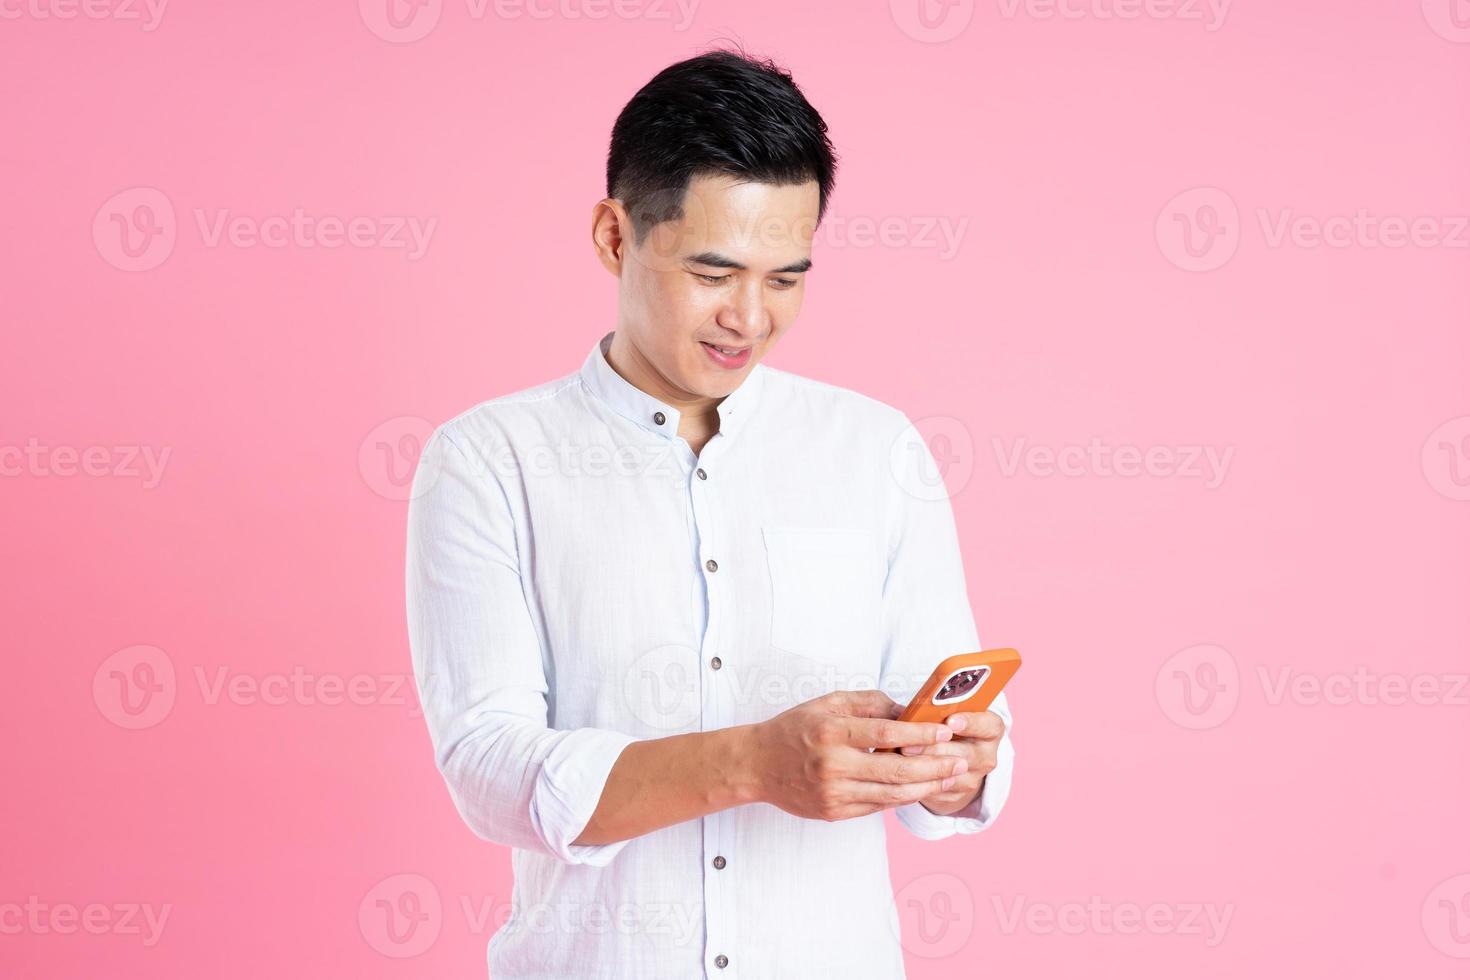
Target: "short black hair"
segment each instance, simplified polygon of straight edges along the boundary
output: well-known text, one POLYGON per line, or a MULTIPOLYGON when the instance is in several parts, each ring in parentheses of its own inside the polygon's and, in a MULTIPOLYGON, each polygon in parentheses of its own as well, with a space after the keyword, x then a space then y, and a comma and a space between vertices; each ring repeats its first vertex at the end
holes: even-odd
POLYGON ((716 49, 667 67, 642 87, 620 112, 612 131, 606 169, 607 196, 621 200, 633 220, 636 243, 641 243, 654 224, 683 218, 682 203, 692 178, 725 173, 745 180, 784 185, 816 181, 819 186, 818 224, 824 214, 834 183, 837 158, 827 134, 827 124, 801 93, 790 73, 768 60, 757 59, 739 50, 716 49))

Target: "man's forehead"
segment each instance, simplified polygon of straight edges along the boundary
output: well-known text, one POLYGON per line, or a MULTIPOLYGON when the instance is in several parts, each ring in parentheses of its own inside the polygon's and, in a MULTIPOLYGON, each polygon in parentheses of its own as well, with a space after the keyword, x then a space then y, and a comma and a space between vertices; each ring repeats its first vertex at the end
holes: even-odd
POLYGON ((693 209, 728 218, 734 213, 767 212, 795 216, 809 211, 814 219, 820 204, 820 191, 816 181, 782 184, 740 179, 729 175, 707 175, 692 179, 686 191, 686 203, 692 198, 693 209))
POLYGON ((819 198, 816 182, 784 185, 747 182, 736 183, 726 176, 692 181, 683 206, 682 234, 690 257, 707 252, 747 267, 785 265, 808 257, 818 218, 819 198))

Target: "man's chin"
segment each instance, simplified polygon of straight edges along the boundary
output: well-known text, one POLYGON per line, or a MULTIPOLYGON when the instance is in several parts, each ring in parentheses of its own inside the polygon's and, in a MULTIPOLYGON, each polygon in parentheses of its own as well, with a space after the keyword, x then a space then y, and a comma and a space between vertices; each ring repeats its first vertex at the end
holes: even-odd
POLYGON ((695 389, 701 397, 712 398, 723 398, 728 396, 736 390, 748 374, 748 369, 736 375, 723 374, 718 378, 712 379, 707 377, 702 379, 695 389))
POLYGON ((685 390, 703 398, 723 398, 734 392, 749 374, 755 364, 750 364, 737 372, 706 368, 692 374, 683 386, 685 390))

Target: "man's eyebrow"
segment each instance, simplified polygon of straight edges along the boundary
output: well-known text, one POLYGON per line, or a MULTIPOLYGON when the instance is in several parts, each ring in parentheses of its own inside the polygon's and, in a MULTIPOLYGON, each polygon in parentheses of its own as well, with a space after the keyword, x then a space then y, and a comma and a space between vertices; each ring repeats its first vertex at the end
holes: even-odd
MULTIPOLYGON (((688 263, 720 268, 726 268, 740 270, 746 270, 746 266, 735 260, 716 252, 704 252, 691 256, 687 259, 688 263)), ((811 258, 804 258, 798 261, 771 271, 775 273, 785 273, 794 274, 806 272, 813 266, 811 258)))

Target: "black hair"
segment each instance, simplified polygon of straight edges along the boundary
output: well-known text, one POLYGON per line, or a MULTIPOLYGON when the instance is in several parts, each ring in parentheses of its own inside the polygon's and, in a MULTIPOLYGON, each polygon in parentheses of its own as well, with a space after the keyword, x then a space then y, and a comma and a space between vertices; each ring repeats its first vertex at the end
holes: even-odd
POLYGON ((620 199, 632 218, 636 242, 641 243, 654 224, 683 218, 682 203, 692 178, 725 173, 745 180, 784 185, 816 181, 819 187, 819 224, 835 181, 836 159, 824 120, 805 98, 789 73, 769 60, 756 59, 739 50, 716 49, 665 68, 639 90, 619 114, 612 131, 606 170, 608 197, 620 199))

